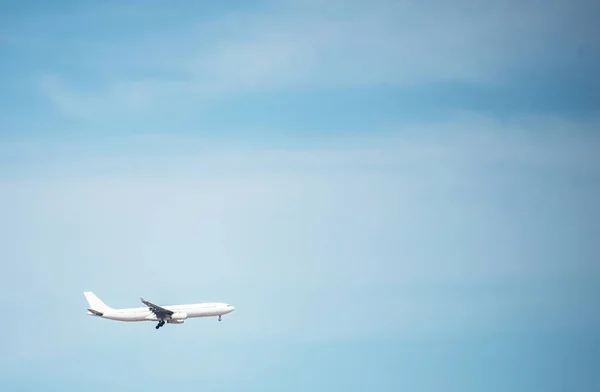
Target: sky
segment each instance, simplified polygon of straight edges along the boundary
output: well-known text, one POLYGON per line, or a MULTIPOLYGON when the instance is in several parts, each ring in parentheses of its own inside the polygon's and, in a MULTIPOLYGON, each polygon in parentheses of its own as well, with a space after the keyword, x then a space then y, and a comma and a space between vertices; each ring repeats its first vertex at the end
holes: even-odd
POLYGON ((600 8, 596 2, 559 0, 439 1, 233 1, 229 2, 161 1, 0 1, 0 274, 0 306, 5 313, 0 343, 0 391, 140 391, 155 388, 188 391, 513 391, 600 391, 600 55, 600 8), (233 304, 237 309, 222 319, 195 319, 156 330, 152 323, 121 323, 87 316, 83 291, 92 291, 113 308, 142 306, 139 296, 161 305, 215 301, 233 304))

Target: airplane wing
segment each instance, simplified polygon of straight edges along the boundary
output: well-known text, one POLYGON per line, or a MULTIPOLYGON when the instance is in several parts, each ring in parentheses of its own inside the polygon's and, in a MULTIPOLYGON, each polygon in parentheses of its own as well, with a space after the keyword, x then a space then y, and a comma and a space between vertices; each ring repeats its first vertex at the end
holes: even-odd
POLYGON ((141 300, 158 318, 162 319, 171 316, 174 312, 159 306, 147 301, 142 298, 140 298, 141 300))

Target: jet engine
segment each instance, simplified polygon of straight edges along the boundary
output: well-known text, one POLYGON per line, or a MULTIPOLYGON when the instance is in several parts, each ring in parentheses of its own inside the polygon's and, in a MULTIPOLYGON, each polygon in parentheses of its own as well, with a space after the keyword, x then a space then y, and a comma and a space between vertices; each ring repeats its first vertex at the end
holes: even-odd
POLYGON ((167 323, 178 324, 179 324, 183 323, 186 318, 188 317, 186 312, 177 312, 172 314, 169 320, 167 320, 167 323))

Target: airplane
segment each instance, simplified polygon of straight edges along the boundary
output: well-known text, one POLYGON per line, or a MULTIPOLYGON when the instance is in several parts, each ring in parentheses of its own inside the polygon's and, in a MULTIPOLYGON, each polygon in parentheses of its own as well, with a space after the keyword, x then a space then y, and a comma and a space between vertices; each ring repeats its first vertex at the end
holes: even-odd
POLYGON ((183 324, 185 319, 200 317, 214 317, 218 316, 218 320, 222 321, 222 316, 236 310, 232 305, 221 303, 204 303, 168 306, 159 306, 140 298, 146 307, 132 308, 114 309, 108 306, 92 292, 83 292, 89 306, 87 315, 113 320, 129 322, 146 321, 159 321, 155 328, 158 329, 167 323, 172 324, 183 324))

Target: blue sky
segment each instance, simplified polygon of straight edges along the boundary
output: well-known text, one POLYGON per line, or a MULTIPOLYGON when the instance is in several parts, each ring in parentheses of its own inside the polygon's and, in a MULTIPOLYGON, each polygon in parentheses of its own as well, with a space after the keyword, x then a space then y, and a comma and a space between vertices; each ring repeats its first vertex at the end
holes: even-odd
POLYGON ((600 56, 598 6, 590 1, 431 2, 393 1, 273 1, 212 3, 182 1, 0 2, 0 246, 2 250, 0 302, 5 314, 0 354, 0 389, 13 391, 146 390, 150 388, 268 391, 340 390, 489 391, 597 391, 600 387, 600 262, 600 133, 600 56), (235 304, 237 310, 222 321, 198 319, 156 331, 151 324, 110 322, 87 317, 83 291, 91 290, 113 307, 135 306, 140 296, 161 304, 219 301, 235 304))

